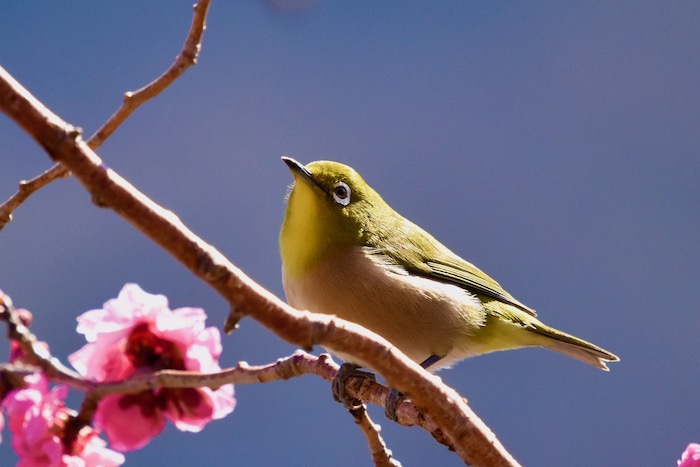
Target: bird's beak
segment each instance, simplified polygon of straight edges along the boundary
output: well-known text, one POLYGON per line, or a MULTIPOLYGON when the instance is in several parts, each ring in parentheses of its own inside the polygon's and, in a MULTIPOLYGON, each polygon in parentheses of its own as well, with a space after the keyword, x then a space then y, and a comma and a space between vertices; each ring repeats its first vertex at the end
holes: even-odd
POLYGON ((318 186, 314 180, 310 171, 303 165, 294 159, 289 157, 281 157, 282 161, 286 164, 294 176, 299 178, 306 182, 311 186, 316 187, 318 186))

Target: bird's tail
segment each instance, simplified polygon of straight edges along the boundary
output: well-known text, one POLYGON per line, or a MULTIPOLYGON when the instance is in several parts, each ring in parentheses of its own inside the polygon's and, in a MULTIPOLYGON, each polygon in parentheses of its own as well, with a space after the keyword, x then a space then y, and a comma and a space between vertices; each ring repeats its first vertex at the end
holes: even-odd
POLYGON ((584 362, 605 371, 609 371, 606 363, 619 361, 619 358, 614 354, 604 349, 584 340, 545 325, 541 323, 534 323, 529 330, 541 336, 548 338, 540 342, 542 346, 584 362))

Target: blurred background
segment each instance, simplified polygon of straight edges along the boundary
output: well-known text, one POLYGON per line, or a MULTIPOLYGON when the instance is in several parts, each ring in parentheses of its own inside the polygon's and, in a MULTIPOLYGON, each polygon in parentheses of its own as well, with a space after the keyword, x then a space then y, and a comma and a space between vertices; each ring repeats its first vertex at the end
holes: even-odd
MULTIPOLYGON (((199 63, 156 99, 140 108, 98 151, 105 162, 157 202, 177 213, 183 221, 261 284, 283 297, 277 241, 290 174, 279 158, 287 154, 303 162, 328 158, 353 165, 394 208, 494 277, 518 299, 536 309, 544 322, 608 348, 623 359, 606 373, 546 350, 532 349, 474 357, 439 375, 458 390, 523 465, 673 465, 689 441, 700 441, 700 323, 698 286, 700 271, 700 2, 406 2, 214 1, 199 63)), ((221 298, 114 213, 94 206, 75 179, 54 182, 25 203, 0 235, 0 288, 35 315, 33 330, 62 359, 85 343, 75 331, 76 316, 113 298, 127 281, 168 296, 172 307, 205 307, 211 325, 221 326, 229 310, 221 298)), ((191 0, 165 2, 5 2, 0 7, 0 63, 49 108, 90 136, 120 105, 123 92, 145 85, 168 67, 179 52, 191 21, 191 0)), ((168 428, 145 449, 127 454, 127 465, 370 465, 366 442, 347 413, 332 400, 328 383, 311 376, 285 382, 237 387, 237 411, 195 435, 168 428)), ((0 119, 0 200, 15 193, 19 180, 31 178, 51 166, 47 155, 4 115, 0 119)), ((404 465, 459 465, 459 459, 420 429, 400 427, 383 418, 381 408, 370 408, 392 451, 404 465)), ((269 363, 296 350, 248 318, 236 333, 223 337, 222 365, 269 363)), ((1 465, 15 463, 6 429, 0 449, 1 465)))

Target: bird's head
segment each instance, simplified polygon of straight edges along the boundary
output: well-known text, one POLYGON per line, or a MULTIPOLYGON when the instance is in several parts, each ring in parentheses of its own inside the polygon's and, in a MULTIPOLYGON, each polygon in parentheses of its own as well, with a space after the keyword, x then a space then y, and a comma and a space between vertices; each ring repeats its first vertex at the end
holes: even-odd
POLYGON ((282 159, 293 173, 294 181, 290 188, 287 201, 287 209, 280 239, 281 252, 285 267, 291 270, 302 269, 310 262, 314 262, 321 255, 326 255, 348 247, 362 245, 370 230, 379 226, 392 211, 376 191, 371 188, 353 168, 340 163, 329 161, 316 161, 305 166, 292 158, 284 157, 282 159))

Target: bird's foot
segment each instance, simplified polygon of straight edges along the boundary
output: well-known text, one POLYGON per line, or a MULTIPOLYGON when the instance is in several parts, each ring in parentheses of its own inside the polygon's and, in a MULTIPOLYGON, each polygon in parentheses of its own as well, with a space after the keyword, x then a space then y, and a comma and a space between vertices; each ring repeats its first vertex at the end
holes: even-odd
POLYGON ((385 416, 391 420, 397 422, 398 418, 396 411, 399 403, 405 396, 404 394, 393 388, 390 389, 385 402, 385 416))
POLYGON ((343 363, 340 367, 338 371, 332 380, 332 391, 334 400, 342 404, 349 409, 356 409, 362 405, 362 401, 358 399, 350 397, 345 388, 346 380, 350 377, 361 377, 376 381, 376 376, 371 372, 360 370, 358 365, 350 363, 343 363))

